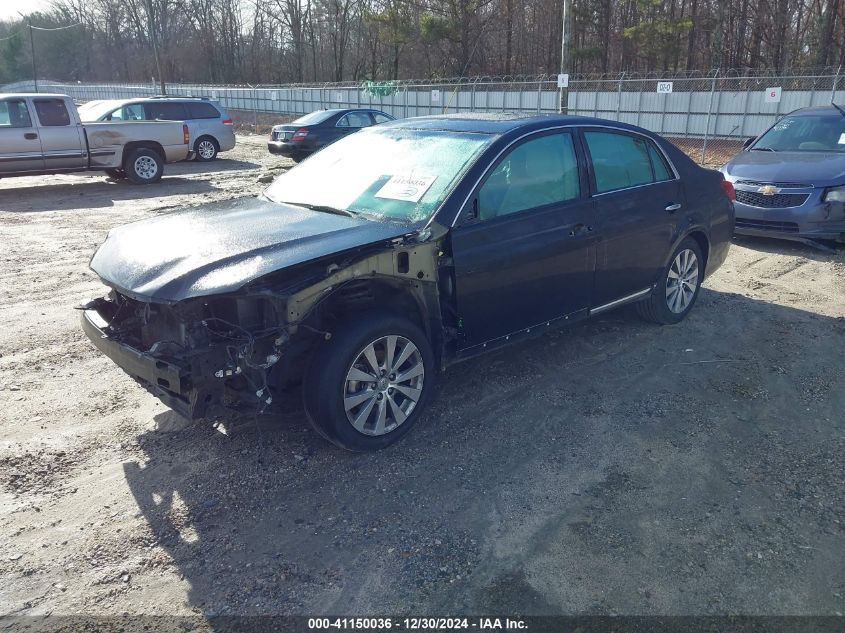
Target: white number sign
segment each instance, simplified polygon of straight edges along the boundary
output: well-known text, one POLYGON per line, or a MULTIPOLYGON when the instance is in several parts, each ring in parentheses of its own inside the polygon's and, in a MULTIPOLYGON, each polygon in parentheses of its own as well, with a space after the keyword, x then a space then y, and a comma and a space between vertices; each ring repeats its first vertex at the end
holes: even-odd
POLYGON ((431 93, 431 101, 434 102, 439 102, 440 100, 440 90, 432 90, 431 93))
POLYGON ((781 100, 782 87, 769 87, 765 89, 765 97, 764 101, 767 103, 779 103, 781 100))
POLYGON ((560 88, 567 88, 569 83, 569 74, 558 74, 557 86, 560 88))
POLYGON ((663 82, 657 82, 657 87, 656 92, 662 94, 667 94, 673 92, 673 82, 661 81, 663 82))

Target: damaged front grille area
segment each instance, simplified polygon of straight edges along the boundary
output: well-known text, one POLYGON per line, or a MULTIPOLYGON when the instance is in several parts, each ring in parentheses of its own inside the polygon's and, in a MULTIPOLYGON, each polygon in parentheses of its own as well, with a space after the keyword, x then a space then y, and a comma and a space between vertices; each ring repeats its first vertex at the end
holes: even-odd
POLYGON ((134 378, 168 405, 189 418, 203 417, 210 405, 266 407, 272 400, 269 385, 270 370, 279 360, 289 338, 284 320, 284 305, 279 298, 267 296, 237 296, 190 300, 174 304, 162 304, 139 301, 113 290, 107 297, 96 300, 83 307, 87 314, 96 313, 96 333, 86 330, 96 345, 134 378))

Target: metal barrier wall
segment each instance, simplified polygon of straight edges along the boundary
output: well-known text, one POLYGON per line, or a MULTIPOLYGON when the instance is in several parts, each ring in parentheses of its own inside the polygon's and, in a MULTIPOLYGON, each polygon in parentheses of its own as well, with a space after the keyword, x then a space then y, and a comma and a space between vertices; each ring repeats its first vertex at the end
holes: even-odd
MULTIPOLYGON (((827 105, 839 98, 845 102, 845 82, 838 68, 814 73, 723 75, 716 71, 675 76, 663 74, 573 77, 568 84, 568 113, 599 117, 638 125, 669 137, 702 164, 721 164, 740 148, 746 138, 760 134, 783 115, 798 108, 827 105)), ((475 77, 432 81, 396 81, 302 85, 238 85, 167 84, 167 93, 173 96, 205 96, 217 100, 229 110, 254 113, 256 128, 259 114, 297 115, 328 107, 363 107, 379 109, 400 118, 456 112, 521 112, 554 113, 559 111, 560 95, 556 76, 506 78, 475 77)), ((38 81, 39 91, 65 93, 77 100, 124 99, 158 94, 158 85, 108 83, 92 84, 38 81)), ((0 88, 3 92, 32 91, 32 82, 20 82, 0 88)))

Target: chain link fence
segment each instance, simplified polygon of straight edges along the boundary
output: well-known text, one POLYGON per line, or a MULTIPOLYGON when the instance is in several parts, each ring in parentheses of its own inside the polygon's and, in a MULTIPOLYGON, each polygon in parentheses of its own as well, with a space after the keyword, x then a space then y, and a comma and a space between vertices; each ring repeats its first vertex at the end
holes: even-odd
MULTIPOLYGON (((840 98, 845 102, 845 80, 839 67, 777 74, 763 71, 750 72, 666 73, 572 76, 565 92, 569 114, 597 117, 639 125, 669 138, 702 165, 722 165, 741 148, 745 139, 762 133, 780 117, 797 108, 826 105, 840 98)), ((220 101, 235 117, 239 127, 260 133, 268 132, 270 126, 318 109, 357 107, 376 108, 399 118, 457 112, 498 112, 557 113, 560 108, 562 93, 556 75, 530 77, 480 77, 419 81, 414 80, 284 85, 237 85, 167 84, 167 95, 205 97, 220 101)), ((79 101, 147 97, 160 93, 157 84, 69 83, 38 80, 38 90, 67 94, 79 101)), ((20 82, 0 88, 4 92, 33 91, 32 82, 20 82)))

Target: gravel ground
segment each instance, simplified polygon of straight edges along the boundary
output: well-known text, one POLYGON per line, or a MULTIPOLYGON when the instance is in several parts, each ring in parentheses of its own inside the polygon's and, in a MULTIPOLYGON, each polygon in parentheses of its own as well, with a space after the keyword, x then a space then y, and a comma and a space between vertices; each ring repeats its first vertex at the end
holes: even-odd
POLYGON ((840 614, 845 612, 845 459, 845 255, 761 240, 736 242, 724 267, 707 282, 691 318, 673 328, 646 325, 624 311, 459 365, 446 372, 428 415, 403 442, 378 454, 354 455, 335 450, 310 431, 298 402, 288 402, 255 423, 235 418, 187 424, 141 389, 85 340, 72 307, 103 292, 86 262, 112 226, 177 208, 259 192, 260 178, 290 166, 265 152, 264 137, 246 136, 218 163, 171 165, 161 184, 141 188, 91 175, 15 179, 0 182, 0 322, 0 614, 457 614, 461 613, 584 614, 840 614))

